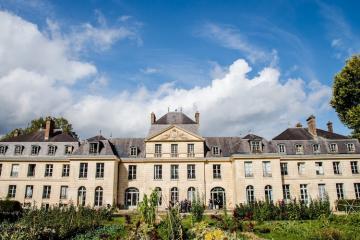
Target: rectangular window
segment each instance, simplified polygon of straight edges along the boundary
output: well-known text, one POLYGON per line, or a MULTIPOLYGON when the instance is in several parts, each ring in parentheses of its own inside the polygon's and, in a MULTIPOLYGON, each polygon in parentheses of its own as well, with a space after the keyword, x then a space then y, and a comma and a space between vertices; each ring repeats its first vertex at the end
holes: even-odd
POLYGON ((271 162, 269 161, 264 161, 262 162, 263 168, 263 176, 266 177, 270 177, 272 176, 271 169, 271 162))
POLYGON ((88 167, 88 163, 80 163, 79 176, 79 178, 87 178, 88 167))
POLYGON ((96 163, 96 176, 94 177, 99 178, 104 178, 104 163, 96 163))
POLYGON ((336 143, 332 143, 330 144, 329 145, 329 151, 333 153, 337 152, 337 144, 336 143))
POLYGON ((132 146, 131 148, 130 146, 130 156, 133 157, 137 157, 138 153, 138 151, 137 147, 132 146))
POLYGON ((344 194, 343 183, 336 183, 337 199, 344 199, 344 194))
POLYGON ((31 155, 38 155, 40 150, 40 146, 36 145, 32 145, 31 148, 31 155))
POLYGON ((65 155, 69 155, 72 154, 73 148, 74 147, 70 145, 66 145, 65 148, 65 155))
POLYGON ((171 165, 171 169, 170 167, 171 173, 171 178, 172 180, 176 180, 179 179, 178 170, 179 172, 179 165, 171 165))
POLYGON ((19 164, 12 164, 11 169, 11 171, 10 176, 13 177, 18 177, 19 171, 19 164))
POLYGON ((253 177, 253 173, 252 162, 244 162, 245 176, 246 177, 253 177))
POLYGON ((283 194, 283 199, 285 200, 289 200, 291 199, 290 190, 290 185, 288 184, 284 184, 283 186, 282 184, 283 194))
POLYGON ((15 198, 16 194, 16 185, 9 185, 8 192, 8 197, 11 198, 15 198))
POLYGON ((251 150, 254 154, 255 153, 261 152, 262 148, 261 150, 261 142, 259 141, 251 141, 251 150))
POLYGON ((28 165, 28 169, 27 176, 30 177, 34 177, 35 176, 35 172, 36 164, 30 164, 28 165))
POLYGON ((296 154, 303 154, 304 152, 304 150, 303 145, 299 144, 296 144, 295 146, 295 150, 296 154))
POLYGON ((281 173, 282 176, 288 175, 288 163, 280 163, 281 173))
POLYGON ((69 177, 70 171, 70 165, 68 164, 63 164, 62 173, 62 177, 69 177))
POLYGON ((278 147, 278 152, 281 153, 286 153, 286 148, 284 144, 279 144, 278 147))
POLYGON ((188 164, 187 167, 187 178, 190 179, 194 179, 196 178, 195 165, 193 164, 188 164))
POLYGON ((5 155, 7 150, 7 146, 5 145, 0 145, 0 153, 1 155, 5 155))
POLYGON ((352 143, 348 143, 347 145, 346 143, 347 149, 347 151, 350 152, 355 152, 355 145, 352 143))
POLYGON ((341 169, 340 162, 333 162, 333 168, 334 174, 338 175, 342 174, 341 169))
POLYGON ((327 195, 326 191, 325 184, 318 184, 319 198, 321 201, 325 201, 327 199, 327 195))
POLYGON ((305 174, 305 162, 299 162, 298 165, 298 174, 301 175, 305 174))
POLYGON ((316 175, 324 175, 323 163, 321 162, 315 162, 315 165, 316 175))
POLYGON ((320 145, 318 144, 313 144, 313 153, 320 153, 320 145))
POLYGON ((49 145, 48 148, 48 155, 55 155, 56 151, 56 146, 53 145, 49 145))
POLYGON ((218 146, 214 146, 213 148, 212 146, 212 154, 215 156, 219 156, 220 154, 220 150, 218 146))
POLYGON ((128 174, 128 180, 136 180, 137 169, 136 165, 129 165, 128 174))
POLYGON ((26 185, 25 192, 25 198, 29 199, 32 198, 33 194, 33 185, 26 185))
POLYGON ((162 178, 162 165, 154 165, 154 179, 157 180, 161 180, 162 178))
POLYGON ((155 144, 155 157, 161 157, 162 155, 162 145, 160 144, 155 144))
POLYGON ((358 199, 360 199, 360 183, 354 183, 355 198, 358 199))
POLYGON ((300 184, 300 201, 306 204, 308 203, 308 195, 307 184, 300 184))
POLYGON ((194 157, 195 156, 194 149, 194 144, 188 144, 187 147, 187 156, 190 157, 194 157))
POLYGON ((68 191, 68 186, 61 186, 60 191, 60 199, 67 199, 68 191))
POLYGON ((43 176, 48 177, 52 177, 53 173, 53 164, 46 164, 45 169, 45 175, 43 176))
POLYGON ((221 165, 219 164, 214 164, 213 167, 213 178, 216 179, 220 179, 221 177, 221 165))
POLYGON ((97 143, 90 143, 89 149, 89 153, 92 154, 97 154, 99 150, 98 148, 99 144, 97 143))
POLYGON ((0 177, 2 173, 2 166, 4 165, 0 164, 0 177))
POLYGON ((47 185, 43 186, 43 191, 42 198, 44 199, 48 199, 50 198, 51 190, 51 186, 47 185))
POLYGON ((21 145, 16 145, 15 147, 14 154, 17 155, 22 155, 23 150, 23 146, 21 145))
POLYGON ((178 157, 178 144, 171 144, 171 157, 178 157))
POLYGON ((351 168, 352 174, 359 174, 358 165, 358 161, 351 161, 350 164, 351 164, 351 168))

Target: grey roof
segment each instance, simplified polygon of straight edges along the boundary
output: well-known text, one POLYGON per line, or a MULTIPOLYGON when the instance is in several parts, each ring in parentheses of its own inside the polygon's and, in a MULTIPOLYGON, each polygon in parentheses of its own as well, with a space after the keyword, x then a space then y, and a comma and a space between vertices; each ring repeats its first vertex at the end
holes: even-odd
MULTIPOLYGON (((84 141, 80 146, 73 154, 73 155, 78 156, 76 155, 81 155, 81 156, 85 155, 94 156, 92 155, 101 156, 115 156, 116 154, 113 146, 110 142, 109 140, 105 139, 106 140, 101 140, 95 141, 98 142, 100 144, 99 147, 99 153, 95 154, 90 154, 89 152, 90 148, 90 144, 96 142, 93 140, 89 142, 90 141, 84 141)), ((94 138, 89 138, 92 139, 94 138)))
POLYGON ((94 142, 102 140, 106 140, 106 138, 101 135, 98 135, 87 139, 88 142, 94 142))
MULTIPOLYGON (((311 135, 306 128, 296 127, 298 128, 289 128, 284 131, 277 136, 272 139, 274 140, 311 140, 315 137, 311 135)), ((321 129, 317 129, 316 132, 317 132, 317 136, 322 137, 328 139, 350 139, 346 136, 345 136, 327 131, 321 129)))
POLYGON ((52 134, 48 140, 45 140, 45 131, 43 130, 39 130, 34 132, 26 134, 20 135, 6 139, 1 140, 0 142, 78 142, 77 138, 70 134, 71 133, 67 133, 60 131, 56 131, 52 134))
POLYGON ((244 137, 243 138, 243 139, 254 140, 262 140, 263 138, 254 134, 249 134, 244 137))
POLYGON ((181 112, 169 112, 163 116, 156 121, 155 122, 154 124, 196 124, 196 122, 191 119, 183 113, 181 112))
POLYGON ((197 124, 159 124, 152 124, 150 128, 148 133, 147 138, 156 134, 172 126, 176 126, 181 128, 189 132, 199 135, 199 125, 197 124))
POLYGON ((145 156, 145 145, 144 138, 115 138, 110 140, 113 145, 117 155, 121 158, 125 158, 130 157, 130 147, 136 147, 138 151, 138 157, 144 158, 145 156))

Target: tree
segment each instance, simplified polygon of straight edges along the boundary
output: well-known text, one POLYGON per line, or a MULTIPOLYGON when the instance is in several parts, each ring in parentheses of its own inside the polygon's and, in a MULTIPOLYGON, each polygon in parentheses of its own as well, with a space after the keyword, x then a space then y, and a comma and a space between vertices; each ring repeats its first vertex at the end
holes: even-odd
POLYGON ((346 61, 346 65, 344 67, 340 72, 336 74, 334 78, 333 91, 333 96, 330 103, 337 113, 341 121, 348 127, 353 130, 352 136, 360 139, 360 55, 355 55, 346 61))

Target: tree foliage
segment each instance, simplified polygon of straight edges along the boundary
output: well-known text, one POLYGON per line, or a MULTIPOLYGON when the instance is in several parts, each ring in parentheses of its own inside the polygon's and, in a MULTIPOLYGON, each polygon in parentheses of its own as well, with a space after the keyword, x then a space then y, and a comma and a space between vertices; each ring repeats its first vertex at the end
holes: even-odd
POLYGON ((346 61, 346 65, 344 67, 340 72, 336 74, 334 78, 333 91, 333 96, 331 101, 331 105, 336 111, 341 121, 348 127, 353 130, 352 136, 360 139, 360 55, 355 55, 346 61))

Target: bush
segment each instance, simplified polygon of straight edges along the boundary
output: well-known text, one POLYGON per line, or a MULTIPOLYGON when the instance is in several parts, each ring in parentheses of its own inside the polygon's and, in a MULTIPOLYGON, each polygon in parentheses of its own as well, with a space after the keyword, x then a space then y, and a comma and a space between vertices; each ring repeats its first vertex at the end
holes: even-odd
POLYGON ((22 216, 23 210, 21 206, 20 202, 11 200, 0 200, 0 222, 6 221, 9 222, 14 222, 16 221, 22 216))
POLYGON ((341 200, 337 200, 335 204, 338 211, 356 211, 360 210, 360 199, 339 199, 341 200))
POLYGON ((195 198, 194 196, 194 198, 192 202, 191 209, 191 213, 193 221, 198 222, 202 220, 203 219, 203 215, 205 210, 205 206, 203 202, 200 198, 198 192, 195 198))
POLYGON ((112 239, 123 239, 126 237, 126 233, 125 228, 123 225, 112 225, 108 226, 104 226, 96 229, 97 230, 91 231, 86 232, 88 233, 76 235, 73 239, 74 240, 89 240, 112 239))

